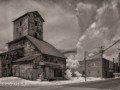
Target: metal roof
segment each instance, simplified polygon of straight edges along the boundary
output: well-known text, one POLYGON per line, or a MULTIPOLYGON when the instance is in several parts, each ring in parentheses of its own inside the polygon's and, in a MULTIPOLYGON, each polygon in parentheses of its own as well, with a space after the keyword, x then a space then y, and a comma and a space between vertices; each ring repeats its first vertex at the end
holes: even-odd
POLYGON ((26 35, 28 36, 25 36, 29 39, 28 40, 32 41, 30 42, 34 44, 34 45, 41 53, 53 56, 61 57, 62 58, 67 58, 63 55, 65 54, 63 54, 58 50, 50 44, 42 40, 39 40, 31 36, 26 35))
POLYGON ((43 22, 44 22, 44 20, 41 15, 40 15, 38 11, 31 11, 33 12, 28 12, 14 20, 12 21, 14 22, 20 19, 25 16, 30 14, 31 13, 37 13, 39 15, 43 22))

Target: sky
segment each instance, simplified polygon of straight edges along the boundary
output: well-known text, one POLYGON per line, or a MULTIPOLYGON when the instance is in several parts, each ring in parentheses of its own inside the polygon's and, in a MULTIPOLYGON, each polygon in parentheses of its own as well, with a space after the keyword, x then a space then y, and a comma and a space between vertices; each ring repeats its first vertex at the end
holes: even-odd
POLYGON ((26 13, 30 11, 38 11, 44 19, 45 21, 43 26, 44 40, 48 41, 50 43, 56 47, 56 48, 64 50, 68 50, 72 49, 76 47, 76 44, 79 38, 79 27, 76 14, 75 13, 75 7, 77 6, 71 6, 71 2, 73 2, 73 0, 53 0, 0 0, 0 49, 4 48, 6 46, 5 43, 6 43, 13 40, 13 25, 12 21, 17 18, 26 13))
MULTIPOLYGON (((120 39, 120 0, 105 0, 107 1, 103 1, 101 6, 98 7, 96 4, 86 3, 88 4, 83 3, 79 3, 77 6, 78 15, 78 19, 80 28, 80 32, 81 32, 80 38, 77 44, 77 50, 78 52, 76 56, 79 60, 83 60, 84 58, 84 52, 86 51, 91 54, 95 55, 95 53, 99 53, 100 52, 100 48, 101 46, 105 49, 114 43, 118 40, 120 39), (84 20, 83 17, 86 17, 84 20)), ((120 47, 120 42, 118 43, 105 52, 103 56, 108 59, 112 60, 113 58, 117 58, 120 51, 118 50, 120 47)))
MULTIPOLYGON (((119 39, 120 33, 120 0, 0 0, 0 49, 4 48, 6 47, 5 43, 12 41, 13 37, 13 25, 12 21, 27 12, 32 11, 38 11, 44 19, 45 20, 43 30, 44 35, 44 40, 50 43, 56 47, 57 49, 66 50, 72 50, 77 49, 77 53, 76 58, 80 59, 82 60, 84 55, 84 51, 92 51, 97 52, 99 51, 99 47, 103 46, 106 47, 110 45, 112 43, 119 39)), ((111 54, 117 51, 112 49, 111 49, 103 56, 115 56, 111 54)))

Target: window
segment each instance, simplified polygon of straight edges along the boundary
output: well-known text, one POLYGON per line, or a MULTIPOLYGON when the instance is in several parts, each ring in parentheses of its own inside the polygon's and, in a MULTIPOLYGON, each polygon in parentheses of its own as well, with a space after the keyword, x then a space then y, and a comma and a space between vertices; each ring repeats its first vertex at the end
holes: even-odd
POLYGON ((36 38, 37 38, 37 34, 36 31, 34 35, 35 37, 36 38))
POLYGON ((8 66, 9 70, 11 67, 9 63, 8 66))
POLYGON ((57 77, 62 77, 62 70, 60 69, 54 69, 54 76, 57 77))
POLYGON ((19 32, 20 35, 23 33, 19 32))
POLYGON ((20 20, 20 26, 22 26, 22 22, 20 20))
POLYGON ((38 23, 36 22, 38 21, 35 21, 35 25, 36 27, 38 23))
POLYGON ((92 67, 96 67, 96 64, 94 63, 91 64, 92 67))
POLYGON ((39 62, 36 60, 34 60, 33 65, 34 63, 33 68, 35 69, 39 68, 38 67, 39 62))
POLYGON ((58 62, 59 61, 55 61, 56 65, 58 62))

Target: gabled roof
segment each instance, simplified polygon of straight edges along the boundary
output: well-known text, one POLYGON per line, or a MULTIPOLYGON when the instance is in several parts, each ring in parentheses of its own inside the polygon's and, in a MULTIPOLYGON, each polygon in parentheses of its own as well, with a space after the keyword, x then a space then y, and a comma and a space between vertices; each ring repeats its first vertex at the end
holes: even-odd
POLYGON ((63 55, 65 54, 63 54, 58 50, 50 44, 42 40, 39 40, 31 36, 27 35, 28 36, 24 36, 22 37, 7 43, 8 45, 11 44, 12 44, 22 39, 23 39, 27 38, 30 42, 31 40, 31 42, 41 53, 45 54, 59 57, 63 58, 67 58, 63 55))
POLYGON ((12 62, 19 62, 30 61, 38 57, 39 56, 41 55, 39 54, 35 54, 37 55, 32 55, 21 58, 14 61, 12 62))
POLYGON ((44 20, 41 15, 40 15, 38 11, 31 11, 33 12, 28 12, 14 20, 12 21, 14 22, 23 17, 30 14, 31 13, 37 13, 37 16, 38 14, 44 23, 44 20))
POLYGON ((40 40, 37 39, 31 36, 27 36, 29 35, 25 36, 28 37, 26 38, 32 42, 30 43, 34 43, 33 44, 41 53, 45 54, 59 57, 63 58, 67 58, 63 55, 65 54, 63 54, 50 44, 44 41, 40 40))

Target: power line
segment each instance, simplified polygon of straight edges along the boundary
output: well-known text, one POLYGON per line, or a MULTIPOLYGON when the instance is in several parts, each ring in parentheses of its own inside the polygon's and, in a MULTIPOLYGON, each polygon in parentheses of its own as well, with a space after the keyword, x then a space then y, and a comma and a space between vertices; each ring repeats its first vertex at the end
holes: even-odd
POLYGON ((103 53, 107 50, 112 47, 120 41, 120 40, 117 40, 117 41, 105 49, 104 50, 102 45, 101 48, 100 52, 96 54, 93 56, 87 56, 91 58, 96 56, 100 54, 103 55, 103 53))

